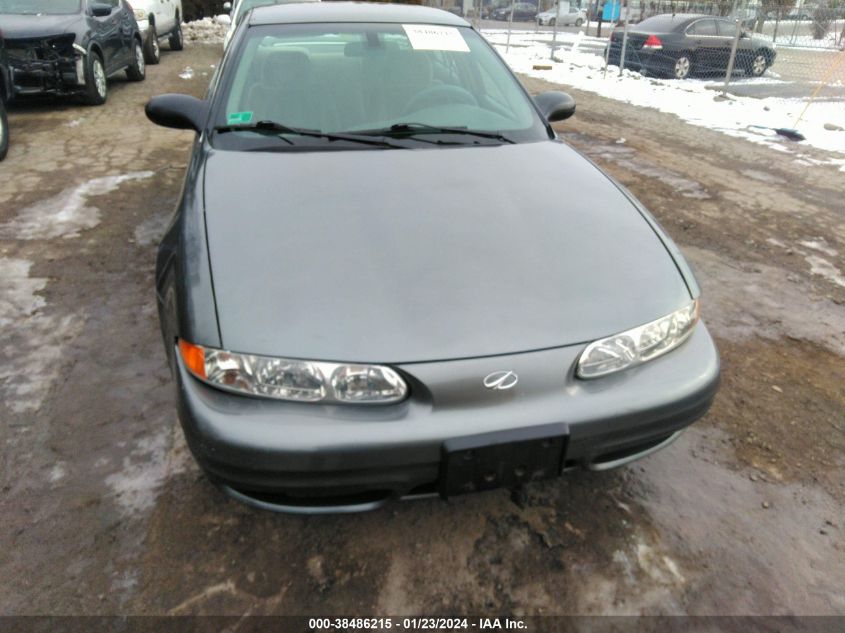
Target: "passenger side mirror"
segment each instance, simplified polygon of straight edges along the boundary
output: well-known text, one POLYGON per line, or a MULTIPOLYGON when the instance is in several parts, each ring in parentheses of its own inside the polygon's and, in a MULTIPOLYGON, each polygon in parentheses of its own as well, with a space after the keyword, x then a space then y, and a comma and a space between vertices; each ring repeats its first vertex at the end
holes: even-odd
POLYGON ((208 113, 208 102, 196 98, 188 95, 178 94, 166 94, 152 98, 145 107, 145 112, 148 119, 159 126, 177 129, 189 129, 200 132, 205 124, 208 113))
POLYGON ((91 12, 94 17, 107 17, 111 15, 113 7, 107 4, 101 3, 93 3, 89 6, 91 7, 91 12))
POLYGON ((534 97, 534 101, 541 113, 549 123, 564 120, 572 116, 575 112, 576 106, 574 98, 565 93, 557 91, 549 91, 540 94, 534 97))
POLYGON ((224 2, 222 7, 223 11, 227 13, 231 12, 232 6, 231 2, 224 2))

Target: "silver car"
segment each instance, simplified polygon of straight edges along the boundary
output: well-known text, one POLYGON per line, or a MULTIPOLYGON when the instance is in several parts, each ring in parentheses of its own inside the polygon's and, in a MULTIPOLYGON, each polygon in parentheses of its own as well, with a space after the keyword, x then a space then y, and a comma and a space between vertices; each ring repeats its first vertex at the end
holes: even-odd
POLYGON ((444 498, 497 487, 516 487, 579 467, 598 470, 619 466, 665 446, 708 410, 719 383, 719 356, 700 315, 700 289, 677 246, 630 193, 556 136, 550 124, 574 115, 575 101, 562 92, 530 96, 485 39, 460 17, 435 9, 408 5, 329 2, 256 8, 234 36, 205 101, 179 94, 156 97, 146 107, 154 123, 197 132, 181 200, 159 249, 156 279, 161 328, 178 395, 178 413, 189 447, 210 480, 237 499, 266 509, 303 512, 368 510, 396 498, 438 493, 444 498))

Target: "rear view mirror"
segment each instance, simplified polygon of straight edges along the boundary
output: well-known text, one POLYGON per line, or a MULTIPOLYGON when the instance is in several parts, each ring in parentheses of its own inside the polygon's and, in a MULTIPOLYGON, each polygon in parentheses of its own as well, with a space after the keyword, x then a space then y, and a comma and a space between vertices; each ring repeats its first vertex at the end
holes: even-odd
POLYGON ((90 6, 92 15, 95 17, 107 17, 111 15, 113 7, 107 4, 101 3, 92 3, 90 6))
POLYGON ((165 127, 177 129, 189 129, 200 132, 205 124, 208 113, 208 103, 188 95, 178 94, 166 94, 155 97, 148 102, 145 108, 145 113, 149 120, 158 125, 165 127))
POLYGON ((540 94, 534 97, 534 101, 541 113, 549 123, 564 120, 572 116, 575 112, 576 106, 574 98, 565 93, 557 91, 549 91, 540 94))

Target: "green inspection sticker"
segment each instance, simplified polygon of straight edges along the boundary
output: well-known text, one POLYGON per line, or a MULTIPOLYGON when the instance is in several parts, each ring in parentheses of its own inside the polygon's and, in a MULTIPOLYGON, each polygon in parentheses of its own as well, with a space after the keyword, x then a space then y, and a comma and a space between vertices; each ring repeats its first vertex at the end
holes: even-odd
POLYGON ((253 116, 253 112, 249 111, 244 112, 240 112, 230 113, 227 120, 228 124, 236 124, 251 123, 253 116))

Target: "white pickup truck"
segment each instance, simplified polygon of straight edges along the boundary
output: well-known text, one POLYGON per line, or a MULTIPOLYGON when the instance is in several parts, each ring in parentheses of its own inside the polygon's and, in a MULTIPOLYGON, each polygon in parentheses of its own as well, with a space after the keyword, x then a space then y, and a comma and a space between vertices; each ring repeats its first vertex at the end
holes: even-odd
POLYGON ((130 0, 140 32, 144 41, 143 47, 146 64, 157 64, 160 60, 160 38, 168 37, 170 49, 178 51, 183 49, 182 21, 183 17, 182 0, 130 0))

